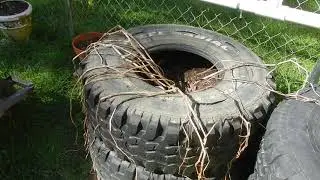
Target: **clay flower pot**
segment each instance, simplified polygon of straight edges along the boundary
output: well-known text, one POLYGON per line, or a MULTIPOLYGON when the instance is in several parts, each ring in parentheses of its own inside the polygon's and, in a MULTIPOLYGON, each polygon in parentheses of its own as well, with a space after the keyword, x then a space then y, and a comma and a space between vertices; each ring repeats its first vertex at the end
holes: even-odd
MULTIPOLYGON (((84 33, 79 35, 74 38, 73 38, 72 42, 72 46, 75 54, 78 55, 84 51, 86 50, 86 49, 90 44, 95 42, 99 40, 103 35, 103 33, 95 32, 87 32, 89 33, 84 33)), ((86 54, 82 54, 78 57, 81 59, 85 58, 86 54)))
POLYGON ((23 42, 28 40, 32 30, 32 19, 31 15, 32 11, 32 8, 31 4, 25 1, 21 0, 6 0, 2 1, 0 0, 0 30, 8 37, 13 40, 23 42))

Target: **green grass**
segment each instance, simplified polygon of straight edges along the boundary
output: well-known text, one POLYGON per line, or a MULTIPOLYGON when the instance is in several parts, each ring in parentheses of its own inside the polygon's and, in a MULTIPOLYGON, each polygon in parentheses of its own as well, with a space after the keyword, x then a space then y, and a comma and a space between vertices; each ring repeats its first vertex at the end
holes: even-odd
MULTIPOLYGON (((28 44, 0 43, 0 75, 5 76, 9 74, 15 74, 22 78, 33 82, 35 86, 34 93, 24 101, 11 110, 11 116, 6 116, 1 119, 0 124, 0 179, 87 179, 91 166, 90 159, 85 158, 86 153, 83 146, 82 114, 78 98, 70 93, 75 82, 72 77, 73 67, 71 61, 72 57, 71 38, 68 33, 68 24, 64 1, 60 0, 32 0, 33 10, 33 34, 28 44), (74 101, 73 105, 74 109, 73 114, 76 120, 77 129, 72 125, 69 115, 69 101, 71 97, 74 101), (77 144, 74 143, 76 133, 80 134, 77 144)), ((239 12, 190 0, 182 1, 172 1, 166 0, 164 4, 158 4, 151 0, 123 1, 121 6, 115 1, 92 1, 88 4, 85 0, 72 2, 73 8, 74 29, 76 34, 88 31, 105 31, 118 24, 126 28, 138 25, 154 23, 168 23, 189 24, 215 30, 221 33, 230 35, 254 50, 267 63, 274 63, 282 61, 284 55, 298 58, 300 62, 310 70, 319 55, 320 47, 318 40, 320 34, 318 30, 261 18, 248 14, 244 14, 244 18, 235 20, 229 25, 221 28, 221 24, 226 24, 230 21, 230 17, 239 17, 239 12), (251 32, 248 27, 235 34, 236 30, 246 25, 254 32, 261 30, 261 23, 266 24, 268 35, 263 31, 250 38, 251 32), (284 44, 286 38, 295 40, 274 51, 273 43, 277 46, 284 44), (268 38, 279 33, 284 36, 276 36, 270 41, 257 47, 268 38), (222 13, 219 17, 208 24, 208 20, 214 19, 218 13, 222 13), (249 26, 244 23, 253 21, 249 26), (291 51, 298 51, 292 55, 291 51), (298 50, 309 45, 310 47, 298 50), (188 12, 181 16, 184 11, 188 12), (202 16, 197 17, 201 12, 202 16)), ((289 85, 292 92, 298 88, 303 78, 298 70, 294 70, 292 66, 285 65, 275 72, 275 76, 279 91, 286 92, 289 85)))
MULTIPOLYGON (((72 51, 70 47, 69 40, 65 39, 51 41, 45 41, 38 39, 37 34, 34 34, 29 43, 25 45, 7 44, 1 47, 0 57, 1 57, 0 67, 2 76, 9 74, 17 75, 22 78, 33 82, 35 86, 35 90, 31 96, 23 102, 10 111, 11 117, 8 115, 1 119, 0 132, 0 179, 83 179, 87 177, 90 166, 90 161, 85 159, 85 152, 83 146, 83 139, 79 140, 78 145, 74 145, 76 129, 72 124, 69 117, 69 106, 70 92, 74 83, 72 73, 73 68, 71 63, 72 51)), ((81 129, 81 111, 79 103, 73 103, 79 126, 79 133, 82 134, 81 129)))
POLYGON ((71 96, 71 90, 74 84, 74 81, 72 76, 73 68, 71 61, 73 54, 70 44, 71 40, 65 29, 65 24, 60 24, 55 18, 62 15, 59 8, 50 6, 46 4, 36 4, 40 1, 35 1, 33 16, 34 28, 32 36, 28 44, 24 44, 4 43, 0 45, 0 74, 2 77, 10 74, 18 75, 22 79, 28 80, 33 82, 35 87, 33 94, 20 104, 11 110, 10 114, 1 119, 0 132, 0 179, 73 179, 75 180, 87 178, 91 167, 90 159, 85 159, 86 153, 83 145, 82 130, 82 122, 83 117, 80 109, 79 100, 75 96, 71 96), (69 114, 69 104, 70 98, 73 98, 74 116, 77 121, 78 128, 78 132, 71 122, 69 114), (79 132, 79 141, 75 144, 75 134, 79 132), (51 8, 44 11, 40 8, 46 8, 49 6, 51 8))

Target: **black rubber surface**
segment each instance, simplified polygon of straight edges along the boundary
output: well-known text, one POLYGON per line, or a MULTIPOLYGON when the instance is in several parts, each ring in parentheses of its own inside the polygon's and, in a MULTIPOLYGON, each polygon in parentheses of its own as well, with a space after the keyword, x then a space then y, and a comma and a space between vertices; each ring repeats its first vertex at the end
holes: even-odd
MULTIPOLYGON (((188 26, 174 25, 152 25, 135 28, 128 31, 150 52, 153 52, 170 49, 190 52, 201 56, 215 64, 218 69, 233 67, 237 61, 257 64, 262 67, 245 66, 237 68, 224 74, 224 79, 213 88, 206 90, 189 94, 190 98, 194 100, 194 106, 208 132, 211 129, 206 146, 210 157, 210 165, 206 173, 208 177, 221 177, 225 175, 226 166, 234 156, 239 146, 239 135, 246 132, 241 131, 241 119, 238 115, 241 113, 254 124, 263 119, 274 99, 270 92, 261 88, 257 84, 266 86, 268 80, 266 76, 267 72, 263 67, 261 60, 244 46, 231 39, 214 32, 188 26), (244 80, 231 83, 232 78, 244 80)), ((186 120, 188 111, 181 96, 177 94, 151 97, 132 95, 115 96, 99 104, 99 99, 106 96, 123 92, 141 91, 160 92, 160 89, 135 78, 124 77, 122 78, 111 78, 87 84, 85 88, 86 90, 89 119, 95 126, 95 136, 100 137, 107 147, 114 148, 116 144, 140 166, 151 172, 159 174, 173 174, 181 176, 195 177, 196 170, 194 165, 200 153, 200 145, 186 120), (190 144, 188 148, 182 145, 187 139, 182 130, 183 125, 189 133, 190 144), (108 124, 112 124, 111 131, 114 141, 111 137, 108 124), (115 112, 111 122, 110 123, 111 112, 115 112), (183 157, 188 152, 186 158, 183 157)), ((93 52, 83 64, 84 70, 103 65, 116 66, 124 62, 111 48, 101 46, 98 50, 102 56, 103 60, 93 52)), ((97 75, 105 71, 97 68, 84 76, 85 78, 92 74, 97 75)), ((118 152, 117 153, 121 159, 128 160, 125 156, 118 152)), ((118 46, 126 46, 124 42, 119 42, 118 46)), ((124 37, 109 37, 120 40, 124 37)))
MULTIPOLYGON (((149 172, 144 168, 140 166, 137 166, 133 163, 124 160, 119 158, 117 152, 111 150, 103 143, 102 139, 98 138, 99 137, 94 137, 93 132, 93 126, 89 124, 88 128, 88 132, 89 152, 93 163, 93 167, 96 171, 98 180, 191 180, 190 178, 184 177, 177 177, 171 174, 158 174, 149 172)), ((216 180, 213 178, 207 178, 206 180, 216 180)))
POLYGON ((314 66, 313 70, 310 75, 309 80, 310 83, 316 85, 320 83, 320 59, 319 59, 314 66))
MULTIPOLYGON (((260 150, 258 153, 254 174, 250 175, 250 180, 320 180, 320 105, 310 102, 303 102, 296 100, 285 100, 276 108, 268 122, 266 133, 262 141, 260 150)), ((301 95, 320 100, 320 99, 312 90, 308 90, 301 95)), ((318 86, 317 93, 320 94, 320 90, 318 86)))

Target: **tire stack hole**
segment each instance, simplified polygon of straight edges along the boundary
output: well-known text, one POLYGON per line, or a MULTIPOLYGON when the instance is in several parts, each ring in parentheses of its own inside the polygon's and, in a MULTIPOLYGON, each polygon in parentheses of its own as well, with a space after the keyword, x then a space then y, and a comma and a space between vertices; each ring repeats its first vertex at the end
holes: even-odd
MULTIPOLYGON (((179 88, 186 93, 191 93, 191 92, 204 90, 214 86, 218 81, 219 78, 212 77, 207 79, 206 77, 213 73, 217 72, 217 68, 208 60, 203 57, 196 54, 184 51, 178 50, 159 50, 150 52, 150 55, 155 62, 162 70, 164 74, 165 78, 174 81, 175 85, 179 88)), ((152 84, 151 82, 148 83, 152 84)))

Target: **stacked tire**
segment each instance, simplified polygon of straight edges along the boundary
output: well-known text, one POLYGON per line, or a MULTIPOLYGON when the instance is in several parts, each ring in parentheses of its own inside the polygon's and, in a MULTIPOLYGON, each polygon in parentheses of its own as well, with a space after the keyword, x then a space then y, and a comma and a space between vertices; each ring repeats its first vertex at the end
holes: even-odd
MULTIPOLYGON (((102 81, 89 82, 87 77, 102 74, 105 70, 97 68, 103 65, 114 66, 121 64, 124 60, 109 46, 98 47, 99 55, 93 50, 81 64, 82 70, 89 73, 83 74, 85 89, 87 113, 87 122, 89 149, 94 168, 97 173, 98 179, 105 180, 130 180, 135 179, 142 180, 157 179, 161 180, 176 179, 197 179, 197 173, 195 165, 198 159, 201 150, 199 142, 191 128, 183 128, 188 110, 183 99, 179 94, 161 95, 149 97, 126 94, 122 92, 158 92, 162 90, 140 79, 129 76, 108 78, 102 81), (101 101, 101 97, 111 96, 110 97, 101 101), (188 146, 184 145, 187 140, 190 141, 188 146)), ((241 115, 254 125, 264 119, 274 99, 271 93, 263 87, 269 87, 270 81, 267 77, 267 71, 258 57, 244 46, 229 38, 214 32, 194 27, 178 25, 148 25, 127 30, 138 42, 142 44, 149 53, 168 51, 182 51, 195 54, 206 59, 215 65, 217 69, 230 69, 221 76, 221 80, 212 88, 187 94, 193 101, 193 106, 196 110, 208 135, 208 141, 205 145, 210 159, 208 167, 205 174, 208 179, 219 179, 225 176, 229 164, 234 158, 239 148, 240 136, 245 134, 241 115), (244 65, 236 68, 232 68, 240 62, 244 65)), ((115 40, 116 46, 129 46, 124 41, 123 37, 112 36, 102 41, 115 40)))
POLYGON ((266 132, 262 140, 256 161, 254 173, 249 178, 249 180, 318 180, 320 177, 320 121, 320 103, 320 87, 313 88, 306 88, 300 95, 304 97, 307 102, 297 99, 291 99, 281 102, 271 115, 266 128, 266 132))

